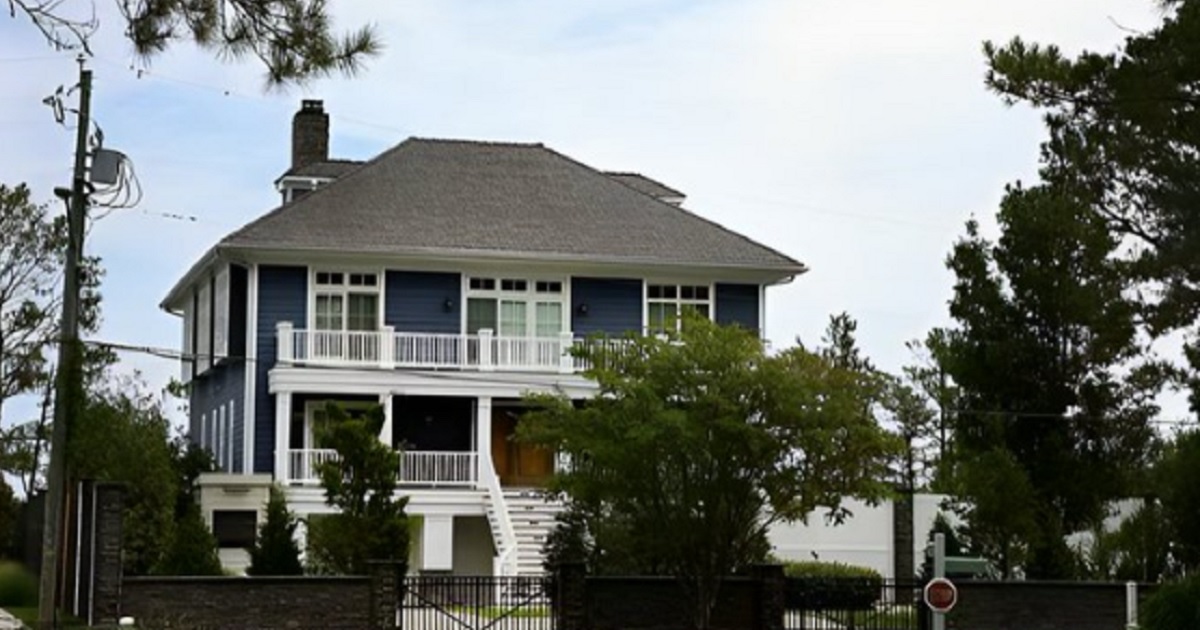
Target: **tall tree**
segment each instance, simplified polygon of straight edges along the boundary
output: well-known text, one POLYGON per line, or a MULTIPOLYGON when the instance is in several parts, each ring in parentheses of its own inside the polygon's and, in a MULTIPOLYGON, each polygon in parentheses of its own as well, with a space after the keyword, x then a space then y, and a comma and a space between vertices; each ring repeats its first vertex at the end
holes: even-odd
POLYGON ((401 455, 378 440, 384 421, 383 407, 375 406, 359 417, 353 417, 336 404, 330 403, 326 409, 326 419, 318 429, 321 442, 337 452, 336 459, 318 465, 318 471, 328 505, 337 509, 337 513, 310 518, 308 522, 308 559, 314 570, 320 573, 363 575, 367 570, 367 562, 373 560, 390 560, 407 561, 409 549, 409 527, 405 509, 408 497, 396 497, 397 473, 401 455))
POLYGON ((0 420, 3 416, 3 405, 8 399, 31 391, 45 380, 47 372, 47 348, 57 337, 60 295, 61 265, 65 244, 65 223, 53 219, 46 207, 32 202, 29 189, 23 184, 12 189, 0 183, 0 420))
POLYGON ((554 396, 532 396, 534 409, 519 426, 519 437, 569 456, 572 465, 553 477, 551 488, 566 495, 573 508, 581 512, 596 552, 608 571, 633 571, 678 577, 691 605, 693 627, 707 628, 722 578, 767 556, 766 531, 774 522, 799 520, 821 505, 842 515, 844 496, 878 499, 887 491, 885 465, 895 445, 864 410, 875 382, 869 376, 799 347, 769 357, 758 337, 741 329, 720 327, 702 318, 689 316, 681 332, 668 338, 632 337, 623 344, 584 344, 576 351, 594 367, 587 374, 599 385, 596 394, 582 405, 554 396))
MULTIPOLYGON (((1024 569, 1032 577, 1067 577, 1075 568, 1063 536, 1089 527, 1103 516, 1105 503, 1131 489, 1130 471, 1144 470, 1152 433, 1147 422, 1158 410, 1153 401, 1163 374, 1156 363, 1135 363, 1128 377, 1123 372, 1142 357, 1135 326, 1136 307, 1129 299, 1126 265, 1114 257, 1120 242, 1072 189, 1050 186, 1025 187, 1009 187, 997 217, 1002 234, 997 243, 983 238, 975 221, 967 223, 967 235, 955 245, 947 263, 957 278, 949 310, 956 326, 937 333, 947 342, 937 359, 958 388, 959 409, 954 432, 958 471, 955 494, 974 503, 963 507, 969 527, 978 530, 996 525, 983 522, 985 513, 1012 516, 1009 535, 1029 550, 1024 569), (998 492, 999 479, 989 480, 988 469, 1005 478, 998 492), (1015 506, 1026 506, 1031 513, 1019 519, 1015 506), (1038 523, 1036 532, 1027 528, 1030 521, 1038 523)), ((1014 557, 1011 548, 991 547, 997 560, 1014 557)))
MULTIPOLYGON (((138 55, 149 59, 179 42, 189 41, 223 59, 256 58, 266 67, 268 84, 274 85, 307 80, 337 73, 352 75, 361 69, 364 59, 379 52, 381 44, 372 27, 362 27, 339 37, 333 30, 326 0, 117 0, 115 4, 122 18, 120 27, 138 55)), ((91 51, 90 42, 100 26, 94 1, 76 3, 82 10, 74 12, 60 0, 9 0, 10 15, 28 20, 55 49, 91 51)))
POLYGON ((1054 45, 1031 44, 1017 38, 1005 45, 985 44, 988 65, 987 84, 1009 103, 1025 103, 1044 111, 1049 137, 1043 145, 1042 179, 1055 187, 1072 190, 1089 213, 1122 241, 1122 247, 1111 254, 1130 262, 1129 272, 1140 282, 1138 299, 1151 335, 1182 329, 1190 332, 1186 344, 1193 410, 1200 410, 1200 281, 1200 189, 1200 57, 1200 3, 1192 0, 1158 0, 1163 10, 1163 23, 1149 31, 1131 34, 1115 52, 1085 52, 1070 58, 1054 45))
POLYGON ((153 394, 145 391, 141 384, 131 379, 116 379, 90 391, 81 416, 73 422, 67 448, 69 467, 75 477, 125 483, 126 489, 126 511, 123 529, 123 563, 127 574, 148 575, 160 562, 170 547, 180 510, 180 482, 170 440, 170 423, 153 394))

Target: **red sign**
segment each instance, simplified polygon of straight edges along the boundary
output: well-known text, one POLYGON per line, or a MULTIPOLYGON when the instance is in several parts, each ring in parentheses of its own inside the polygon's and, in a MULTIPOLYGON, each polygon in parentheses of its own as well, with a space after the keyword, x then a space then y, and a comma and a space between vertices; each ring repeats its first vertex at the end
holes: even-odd
POLYGON ((945 613, 950 611, 956 604, 958 595, 957 590, 953 583, 945 578, 934 578, 924 587, 924 601, 934 612, 945 613))

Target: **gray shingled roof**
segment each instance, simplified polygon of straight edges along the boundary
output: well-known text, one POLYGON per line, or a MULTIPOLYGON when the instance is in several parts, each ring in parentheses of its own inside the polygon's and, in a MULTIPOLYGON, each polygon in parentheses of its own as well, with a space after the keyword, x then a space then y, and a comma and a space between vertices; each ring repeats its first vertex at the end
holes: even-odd
POLYGON ((657 198, 668 198, 681 199, 685 198, 685 194, 658 181, 637 173, 615 172, 605 172, 605 175, 639 191, 657 198))
POLYGON ((291 168, 279 178, 294 176, 299 177, 310 177, 335 179, 349 173, 365 163, 357 160, 345 160, 335 159, 308 164, 297 168, 291 168))
POLYGON ((660 201, 541 145, 421 139, 409 139, 321 188, 254 221, 223 239, 221 247, 341 251, 393 254, 432 253, 472 253, 507 256, 528 255, 607 262, 654 263, 745 267, 801 273, 805 266, 791 258, 685 210, 660 201))

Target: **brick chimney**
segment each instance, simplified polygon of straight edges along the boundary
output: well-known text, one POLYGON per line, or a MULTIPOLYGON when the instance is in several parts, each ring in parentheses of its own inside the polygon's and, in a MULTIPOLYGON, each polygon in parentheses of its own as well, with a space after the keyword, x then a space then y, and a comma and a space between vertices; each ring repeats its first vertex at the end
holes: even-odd
POLYGON ((322 100, 302 100, 301 107, 293 117, 292 128, 292 153, 291 168, 296 169, 313 163, 327 161, 329 156, 329 116, 324 110, 322 100))

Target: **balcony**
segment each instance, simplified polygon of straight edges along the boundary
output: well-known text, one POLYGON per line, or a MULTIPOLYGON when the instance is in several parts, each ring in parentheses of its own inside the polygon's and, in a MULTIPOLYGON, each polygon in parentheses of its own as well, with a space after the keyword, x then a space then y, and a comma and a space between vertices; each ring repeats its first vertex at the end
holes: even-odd
MULTIPOLYGON (((403 486, 444 487, 475 487, 478 477, 478 456, 477 452, 428 451, 407 451, 402 453, 397 478, 398 483, 403 486)), ((291 449, 288 453, 288 468, 285 483, 303 485, 319 485, 318 464, 336 460, 336 452, 331 449, 291 449)))
POLYGON ((503 337, 485 329, 476 334, 452 334, 397 332, 387 326, 377 331, 329 331, 294 329, 290 323, 282 322, 277 325, 278 362, 321 367, 368 367, 384 369, 447 369, 468 371, 537 372, 554 372, 568 374, 585 370, 588 366, 585 362, 571 355, 572 346, 579 342, 569 332, 553 337, 503 337))

